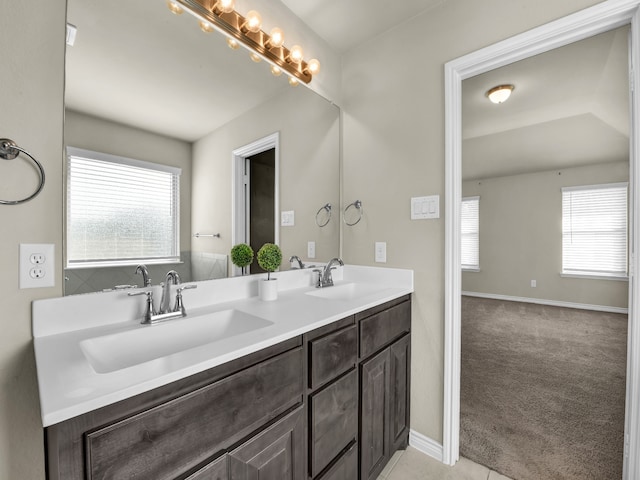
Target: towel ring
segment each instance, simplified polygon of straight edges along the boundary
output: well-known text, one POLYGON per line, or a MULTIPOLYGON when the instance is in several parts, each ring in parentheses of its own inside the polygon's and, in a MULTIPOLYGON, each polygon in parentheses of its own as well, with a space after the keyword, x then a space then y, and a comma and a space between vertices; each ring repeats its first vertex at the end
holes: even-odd
POLYGON ((332 211, 332 207, 330 203, 328 203, 324 205, 324 206, 320 208, 316 214, 316 218, 315 219, 316 223, 319 227, 323 227, 327 225, 329 222, 331 218, 332 211), (319 221, 319 216, 322 212, 326 212, 326 221, 322 222, 323 221, 319 221))
POLYGON ((347 206, 344 211, 343 222, 348 226, 353 226, 359 223, 362 218, 363 212, 362 202, 360 200, 356 200, 347 206), (359 215, 356 221, 352 223, 349 223, 346 218, 347 211, 352 207, 353 207, 358 210, 359 214, 359 215))
POLYGON ((21 153, 27 155, 35 164, 39 171, 40 181, 39 185, 34 193, 27 197, 19 200, 0 200, 0 204, 9 205, 17 205, 29 201, 39 194, 43 187, 45 182, 45 173, 43 167, 32 155, 22 148, 16 145, 15 141, 4 138, 0 140, 0 158, 7 160, 13 160, 21 153))

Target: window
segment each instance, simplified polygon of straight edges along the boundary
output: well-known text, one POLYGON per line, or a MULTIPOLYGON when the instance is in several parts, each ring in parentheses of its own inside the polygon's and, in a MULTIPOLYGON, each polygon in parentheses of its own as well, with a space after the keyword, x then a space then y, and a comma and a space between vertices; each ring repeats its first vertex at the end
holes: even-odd
POLYGON ((466 197, 462 199, 461 214, 461 265, 463 270, 479 270, 479 197, 466 197))
POLYGON ((627 277, 627 183, 622 183, 574 187, 566 187, 562 189, 562 232, 563 246, 562 273, 570 275, 627 277))
POLYGON ((68 158, 67 185, 67 267, 126 265, 140 263, 166 263, 179 261, 179 182, 181 170, 177 168, 68 147, 68 158))

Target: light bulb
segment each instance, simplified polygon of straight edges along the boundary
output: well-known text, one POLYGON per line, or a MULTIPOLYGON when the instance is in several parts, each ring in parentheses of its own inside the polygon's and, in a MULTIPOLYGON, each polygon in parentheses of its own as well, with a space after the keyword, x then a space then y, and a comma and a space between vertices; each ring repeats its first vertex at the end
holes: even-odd
POLYGON ((271 73, 275 76, 277 77, 281 76, 282 72, 282 71, 278 66, 272 65, 271 68, 271 73))
POLYGON ((257 63, 261 62, 262 58, 257 54, 255 53, 251 53, 250 56, 251 60, 256 63, 257 63))
POLYGON ((303 57, 303 51, 302 47, 298 45, 293 45, 290 50, 288 59, 293 63, 298 64, 302 61, 303 57))
POLYGON ((238 49, 239 48, 239 44, 235 39, 231 38, 227 38, 227 43, 228 47, 234 50, 238 49))
POLYGON ((306 69, 310 75, 316 75, 320 70, 320 62, 316 59, 312 59, 307 62, 307 67, 306 69))
POLYGON ((247 14, 243 28, 251 32, 256 33, 260 31, 262 23, 261 15, 255 10, 250 10, 247 14))
POLYGON ((288 81, 291 86, 294 87, 298 86, 299 82, 296 78, 292 77, 289 77, 288 81))
POLYGON ((217 12, 229 13, 233 12, 235 4, 235 0, 218 0, 215 4, 213 8, 214 11, 217 12))
POLYGON ((199 24, 200 29, 205 33, 210 33, 214 31, 214 27, 209 23, 205 21, 200 21, 199 24))
POLYGON ((182 7, 173 1, 171 0, 167 0, 167 5, 170 11, 175 14, 178 15, 182 14, 184 11, 182 7))
POLYGON ((283 32, 280 28, 276 27, 271 30, 270 34, 270 38, 268 42, 266 43, 268 43, 270 47, 275 47, 277 48, 282 46, 284 42, 284 34, 283 32))

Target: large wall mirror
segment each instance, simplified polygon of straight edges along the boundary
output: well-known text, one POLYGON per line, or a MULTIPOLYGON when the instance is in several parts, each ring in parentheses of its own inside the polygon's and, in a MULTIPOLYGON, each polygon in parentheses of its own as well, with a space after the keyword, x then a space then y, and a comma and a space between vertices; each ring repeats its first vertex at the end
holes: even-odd
MULTIPOLYGON (((253 206, 254 219, 247 222, 247 231, 257 230, 263 222, 271 225, 273 238, 283 249, 283 269, 289 268, 289 257, 296 255, 307 264, 327 261, 339 254, 340 217, 337 210, 325 225, 327 203, 338 209, 340 176, 339 108, 304 85, 291 87, 284 76, 273 76, 267 63, 254 63, 245 49, 230 50, 222 34, 202 32, 193 16, 171 14, 162 0, 68 0, 68 22, 78 28, 75 43, 66 49, 65 146, 180 169, 179 220, 179 263, 148 265, 153 284, 161 283, 167 270, 176 269, 184 281, 226 277, 234 272, 228 256, 232 245, 245 240, 237 235, 238 214, 235 210, 237 159, 232 153, 275 137, 274 160, 264 168, 263 158, 248 158, 249 171, 271 170, 271 182, 266 188, 274 193, 271 206, 258 199, 253 206), (293 225, 281 226, 281 212, 293 212, 293 225), (309 241, 315 244, 315 258, 307 258, 309 241), (264 209, 269 217, 254 214, 264 209), (316 215, 320 210, 322 219, 318 223, 316 215)), ((65 295, 111 289, 118 285, 141 284, 142 279, 134 274, 136 265, 98 266, 89 264, 65 269, 65 295)), ((262 180, 251 177, 252 184, 260 185, 262 180)))

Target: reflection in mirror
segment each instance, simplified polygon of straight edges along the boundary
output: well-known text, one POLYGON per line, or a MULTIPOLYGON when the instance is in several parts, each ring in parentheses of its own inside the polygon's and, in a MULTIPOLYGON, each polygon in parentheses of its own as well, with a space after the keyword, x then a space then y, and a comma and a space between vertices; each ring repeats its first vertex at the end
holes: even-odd
MULTIPOLYGON (((563 265, 563 188, 624 182, 629 181, 628 30, 626 26, 463 80, 462 85, 463 142, 462 147, 462 197, 478 200, 479 228, 475 235, 480 255, 462 273, 462 290, 578 303, 604 305, 626 308, 628 287, 625 282, 568 278, 563 265), (510 98, 503 104, 492 104, 485 95, 488 90, 503 83, 515 86, 510 98)), ((474 236, 469 232, 468 241, 474 236)))
MULTIPOLYGON (((339 205, 339 112, 337 107, 304 86, 290 87, 285 77, 272 76, 267 65, 251 62, 244 50, 230 50, 222 36, 202 33, 193 17, 171 15, 163 1, 133 0, 69 0, 67 21, 78 28, 75 45, 66 47, 65 142, 67 146, 174 167, 181 169, 179 201, 180 262, 175 264, 148 265, 153 284, 160 283, 169 269, 178 270, 183 282, 223 277, 233 272, 228 256, 233 243, 248 241, 257 250, 251 239, 251 223, 247 225, 248 239, 238 237, 236 223, 239 213, 234 211, 234 166, 232 152, 268 136, 277 135, 279 143, 276 152, 277 175, 274 179, 273 235, 281 247, 285 259, 297 254, 307 264, 325 261, 339 255, 339 223, 335 218, 322 228, 315 221, 316 212, 325 204, 339 205), (280 226, 281 211, 294 213, 293 226, 280 226), (315 242, 315 258, 307 258, 308 242, 315 242)), ((142 279, 134 274, 136 262, 129 266, 65 269, 65 295, 110 289, 118 285, 141 285, 142 279)), ((282 269, 290 268, 284 261, 282 269)))

